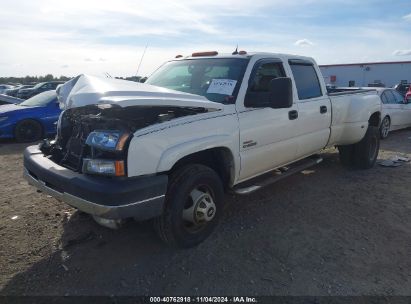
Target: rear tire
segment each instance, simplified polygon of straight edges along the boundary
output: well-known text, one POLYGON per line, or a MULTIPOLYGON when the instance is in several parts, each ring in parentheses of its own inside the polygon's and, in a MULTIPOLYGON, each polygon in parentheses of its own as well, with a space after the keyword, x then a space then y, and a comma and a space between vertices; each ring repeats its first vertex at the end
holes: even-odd
POLYGON ((162 240, 172 247, 187 248, 194 247, 206 239, 213 231, 220 220, 223 209, 223 186, 221 180, 215 171, 203 165, 195 164, 188 165, 179 169, 171 175, 166 196, 165 208, 162 215, 158 218, 154 220, 154 226, 158 234, 162 240))
POLYGON ((359 143, 355 144, 355 151, 354 162, 356 167, 362 169, 368 169, 374 166, 377 159, 379 150, 380 140, 379 128, 374 126, 369 126, 365 135, 363 139, 359 143))
POLYGON ((343 146, 338 146, 340 160, 343 165, 349 167, 353 167, 361 169, 368 169, 374 166, 378 155, 380 142, 380 137, 379 128, 374 126, 369 126, 365 135, 363 139, 359 142, 355 144, 343 146))
POLYGON ((347 145, 345 146, 338 146, 339 154, 339 159, 343 166, 349 167, 353 166, 354 162, 354 145, 347 145))
POLYGON ((14 133, 15 133, 15 138, 17 142, 32 142, 40 140, 42 138, 43 132, 42 125, 38 122, 34 120, 30 119, 26 119, 26 120, 21 121, 16 125, 14 133))

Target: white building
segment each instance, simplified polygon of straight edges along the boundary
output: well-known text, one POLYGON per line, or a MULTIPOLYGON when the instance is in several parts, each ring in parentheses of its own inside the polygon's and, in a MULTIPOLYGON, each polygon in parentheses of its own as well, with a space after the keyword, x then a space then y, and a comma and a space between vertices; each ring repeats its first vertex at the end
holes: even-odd
POLYGON ((351 86, 368 86, 374 84, 379 84, 386 87, 391 87, 399 83, 404 82, 411 83, 411 61, 405 61, 401 62, 384 62, 364 63, 344 64, 324 65, 320 65, 320 68, 324 77, 325 83, 344 87, 351 86))

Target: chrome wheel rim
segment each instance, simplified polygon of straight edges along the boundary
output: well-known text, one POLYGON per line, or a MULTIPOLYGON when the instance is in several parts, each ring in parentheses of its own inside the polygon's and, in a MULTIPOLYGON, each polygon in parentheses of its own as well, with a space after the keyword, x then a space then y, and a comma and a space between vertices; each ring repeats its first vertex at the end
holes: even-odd
POLYGON ((384 118, 382 125, 382 134, 384 138, 388 136, 390 126, 390 122, 388 118, 384 118))
POLYGON ((190 232, 195 232, 203 228, 210 222, 214 219, 217 211, 216 207, 211 190, 206 186, 200 186, 195 188, 190 192, 183 210, 183 216, 184 227, 190 232))

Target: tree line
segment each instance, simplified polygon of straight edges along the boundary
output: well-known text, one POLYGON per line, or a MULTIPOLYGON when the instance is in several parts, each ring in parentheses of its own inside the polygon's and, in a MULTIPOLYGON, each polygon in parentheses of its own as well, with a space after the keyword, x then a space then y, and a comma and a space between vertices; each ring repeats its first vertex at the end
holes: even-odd
MULTIPOLYGON (((36 76, 14 77, 0 77, 0 84, 23 84, 25 85, 51 81, 67 81, 71 79, 72 77, 63 76, 63 75, 59 77, 56 77, 51 74, 48 74, 44 76, 36 76)), ((142 77, 140 76, 133 76, 129 77, 115 77, 116 79, 120 79, 132 81, 139 82, 142 77)))
POLYGON ((42 82, 53 81, 67 81, 71 79, 70 77, 64 76, 56 77, 51 74, 48 74, 44 76, 28 76, 28 75, 24 77, 0 77, 0 83, 5 84, 9 84, 7 83, 14 84, 18 84, 16 83, 25 84, 30 84, 42 82))

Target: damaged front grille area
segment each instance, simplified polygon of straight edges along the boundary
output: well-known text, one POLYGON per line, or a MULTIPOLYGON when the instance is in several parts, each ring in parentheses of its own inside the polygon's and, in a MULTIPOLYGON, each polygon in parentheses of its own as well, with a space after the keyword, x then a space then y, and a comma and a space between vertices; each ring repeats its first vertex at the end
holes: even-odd
POLYGON ((52 159, 56 163, 77 172, 82 172, 83 158, 97 158, 119 160, 127 161, 128 142, 122 151, 103 151, 87 145, 86 141, 90 133, 94 131, 105 130, 116 130, 131 134, 138 130, 151 125, 160 123, 185 116, 208 112, 203 108, 148 106, 132 106, 123 108, 117 105, 101 104, 68 109, 62 113, 59 122, 56 139, 50 142, 48 141, 43 142, 40 146, 41 151, 52 159))

